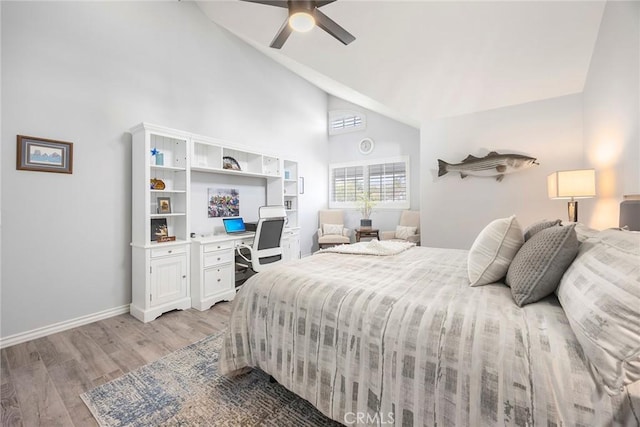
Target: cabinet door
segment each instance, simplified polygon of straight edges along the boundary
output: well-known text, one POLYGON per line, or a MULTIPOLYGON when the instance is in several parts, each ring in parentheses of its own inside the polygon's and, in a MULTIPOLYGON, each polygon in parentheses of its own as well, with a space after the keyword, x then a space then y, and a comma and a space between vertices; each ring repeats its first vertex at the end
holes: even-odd
POLYGON ((288 259, 300 259, 300 235, 297 233, 293 233, 289 238, 289 246, 290 258, 288 259))
POLYGON ((152 306, 166 303, 187 296, 187 289, 186 285, 187 281, 187 259, 185 255, 176 256, 160 258, 151 260, 150 291, 151 289, 150 304, 152 306))
POLYGON ((283 236, 282 240, 283 260, 288 261, 298 259, 300 259, 300 240, 299 233, 293 232, 286 232, 283 236))

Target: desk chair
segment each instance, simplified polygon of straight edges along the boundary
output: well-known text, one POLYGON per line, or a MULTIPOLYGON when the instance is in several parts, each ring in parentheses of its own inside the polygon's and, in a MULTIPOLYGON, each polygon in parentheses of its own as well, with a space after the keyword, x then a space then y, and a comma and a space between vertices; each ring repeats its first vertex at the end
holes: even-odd
POLYGON ((283 261, 281 242, 286 217, 286 213, 283 206, 265 206, 259 208, 259 220, 257 224, 254 240, 252 245, 240 244, 237 248, 236 265, 244 268, 253 270, 256 273, 272 267, 283 261))

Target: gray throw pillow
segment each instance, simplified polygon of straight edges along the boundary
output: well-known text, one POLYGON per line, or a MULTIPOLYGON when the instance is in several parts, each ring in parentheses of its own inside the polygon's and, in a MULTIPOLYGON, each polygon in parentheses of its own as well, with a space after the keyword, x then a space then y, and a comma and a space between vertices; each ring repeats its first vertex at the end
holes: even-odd
POLYGON ((576 256, 579 248, 579 243, 574 229, 576 224, 566 226, 555 226, 541 230, 524 243, 514 258, 509 267, 506 278, 506 282, 511 288, 513 298, 517 305, 521 307, 539 300, 554 292, 558 285, 564 273, 576 256))
POLYGON ((528 241, 531 237, 540 231, 544 229, 552 227, 558 225, 560 225, 562 221, 559 219, 555 220, 543 220, 535 223, 527 227, 524 231, 524 242, 528 241))

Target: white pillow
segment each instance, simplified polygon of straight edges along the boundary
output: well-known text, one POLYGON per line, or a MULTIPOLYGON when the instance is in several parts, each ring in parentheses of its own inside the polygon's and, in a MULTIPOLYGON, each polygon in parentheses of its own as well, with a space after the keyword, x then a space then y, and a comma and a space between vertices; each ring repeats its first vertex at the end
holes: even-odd
POLYGON ((408 237, 416 235, 417 227, 404 226, 397 225, 395 233, 395 237, 398 239, 405 239, 405 241, 408 237))
POLYGON ((564 275, 557 290, 558 299, 567 317, 569 324, 582 348, 583 353, 595 369, 594 375, 601 380, 607 393, 611 395, 617 395, 624 391, 625 386, 640 380, 640 288, 639 284, 640 272, 640 233, 636 233, 612 229, 600 231, 595 238, 591 238, 581 244, 578 255, 564 275))
POLYGON ((471 286, 478 286, 493 283, 505 277, 511 262, 524 242, 523 232, 514 215, 508 218, 494 220, 483 229, 474 242, 469 252, 468 259, 468 275, 471 286))
POLYGON ((342 235, 344 226, 343 224, 323 224, 323 234, 326 235, 342 235))

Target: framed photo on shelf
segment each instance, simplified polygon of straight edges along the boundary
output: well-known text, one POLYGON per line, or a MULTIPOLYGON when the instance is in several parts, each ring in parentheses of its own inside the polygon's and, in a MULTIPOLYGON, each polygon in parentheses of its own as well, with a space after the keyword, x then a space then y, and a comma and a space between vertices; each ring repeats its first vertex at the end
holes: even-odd
POLYGON ((172 213, 171 206, 171 201, 170 197, 158 197, 157 200, 157 213, 160 214, 168 214, 172 213))
POLYGON ((168 233, 167 220, 166 218, 151 218, 151 241, 162 241, 168 237, 168 233))
POLYGON ((73 143, 20 135, 17 135, 17 170, 37 171, 72 174, 73 152, 73 143))

